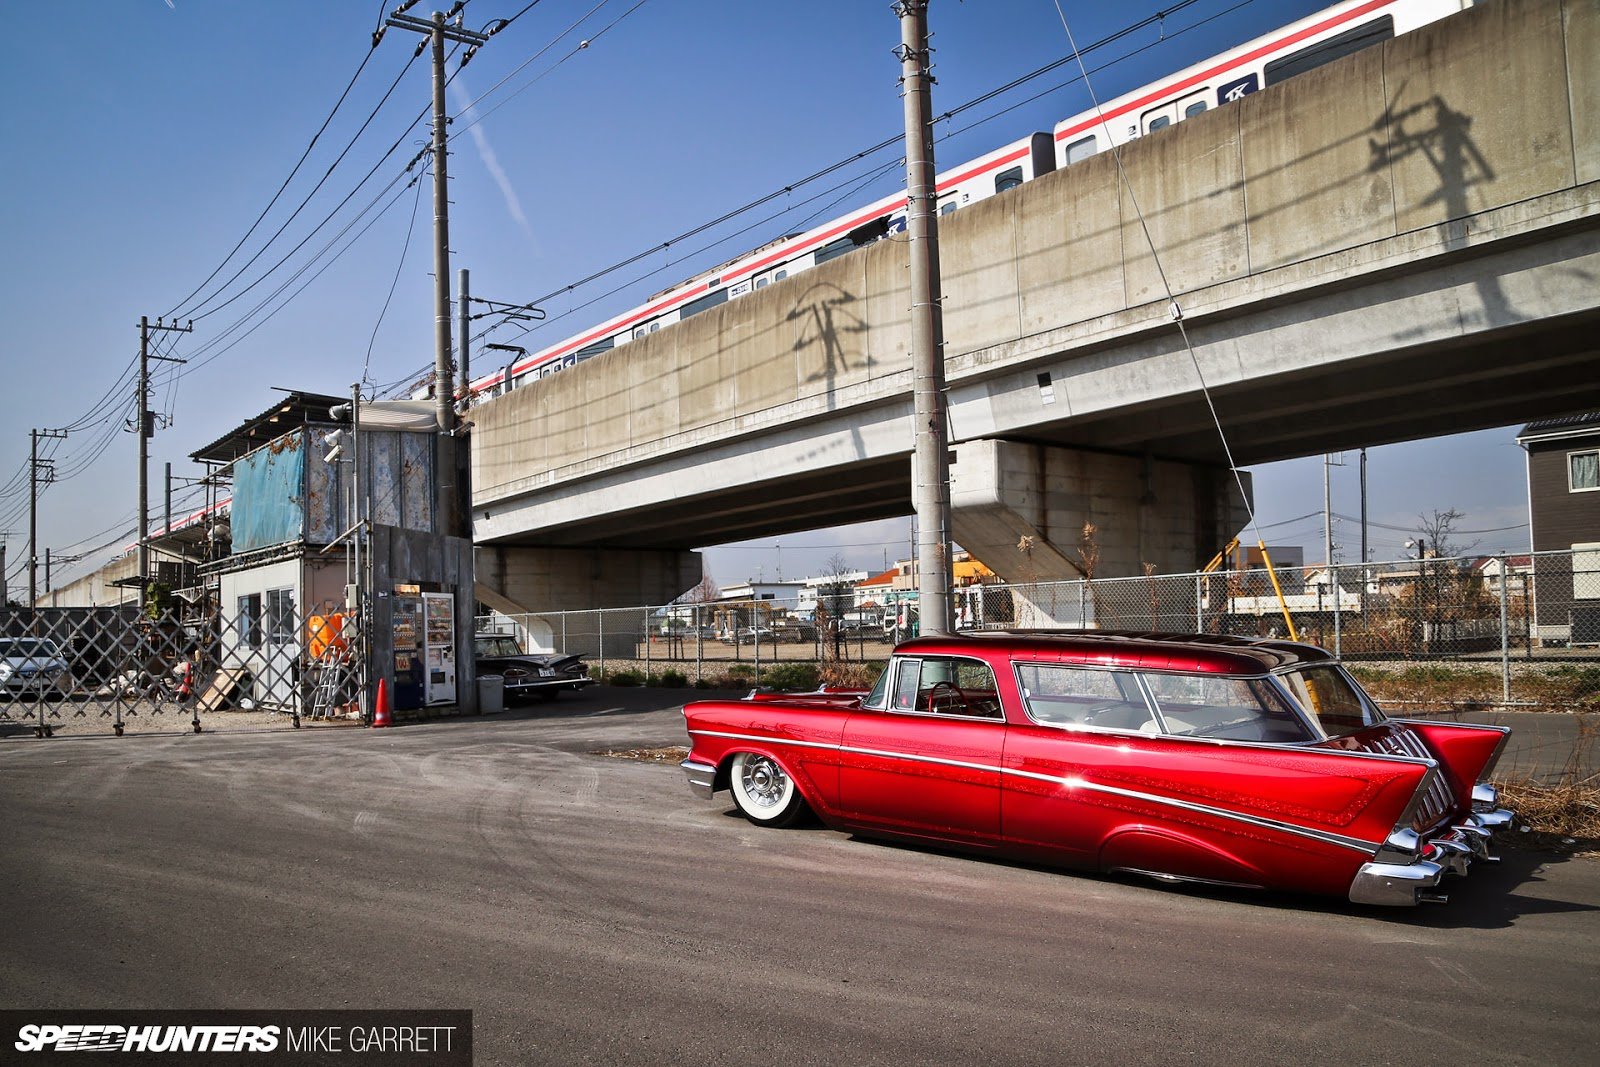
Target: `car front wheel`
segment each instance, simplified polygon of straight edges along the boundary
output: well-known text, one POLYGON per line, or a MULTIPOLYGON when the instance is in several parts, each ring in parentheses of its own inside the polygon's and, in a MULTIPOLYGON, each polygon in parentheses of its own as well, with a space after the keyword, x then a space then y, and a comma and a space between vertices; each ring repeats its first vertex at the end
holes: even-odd
POLYGON ((798 821, 805 811, 805 802, 793 780, 782 766, 769 756, 750 753, 740 753, 734 757, 730 770, 730 785, 736 806, 745 817, 755 824, 773 827, 787 827, 798 821))

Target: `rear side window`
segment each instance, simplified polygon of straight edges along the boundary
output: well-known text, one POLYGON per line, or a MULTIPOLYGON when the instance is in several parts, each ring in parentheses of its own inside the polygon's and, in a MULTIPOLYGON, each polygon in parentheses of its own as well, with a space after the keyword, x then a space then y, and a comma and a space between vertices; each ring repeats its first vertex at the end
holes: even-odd
POLYGON ((1264 73, 1264 83, 1269 86, 1352 54, 1371 45, 1394 38, 1393 18, 1388 14, 1267 63, 1264 73))
POLYGON ((1026 712, 1033 721, 1042 725, 1110 729, 1157 731, 1155 717, 1143 696, 1133 672, 1095 669, 1054 664, 1019 664, 1017 674, 1026 712))
POLYGON ((1145 682, 1155 699, 1165 731, 1175 735, 1264 742, 1295 742, 1315 739, 1296 712, 1283 692, 1269 679, 1197 674, 1144 674, 1145 682))

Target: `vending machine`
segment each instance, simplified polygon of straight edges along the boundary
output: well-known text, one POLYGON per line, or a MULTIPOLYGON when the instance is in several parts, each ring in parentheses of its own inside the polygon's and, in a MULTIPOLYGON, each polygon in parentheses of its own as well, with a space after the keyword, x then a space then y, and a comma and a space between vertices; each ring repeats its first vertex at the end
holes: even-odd
POLYGON ((422 614, 422 601, 419 595, 396 594, 392 599, 392 638, 394 657, 394 689, 391 699, 394 710, 411 710, 423 707, 425 703, 425 683, 422 614))
POLYGON ((429 705, 455 702, 457 698, 455 648, 454 596, 450 594, 422 593, 423 611, 425 702, 429 705))

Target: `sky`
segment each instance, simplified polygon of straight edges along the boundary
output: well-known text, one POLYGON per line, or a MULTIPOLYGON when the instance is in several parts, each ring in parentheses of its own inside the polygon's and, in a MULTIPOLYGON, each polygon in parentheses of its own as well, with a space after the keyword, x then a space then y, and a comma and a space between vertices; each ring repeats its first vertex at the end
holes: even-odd
MULTIPOLYGON (((195 322, 193 334, 158 334, 158 351, 188 363, 155 365, 153 403, 163 422, 151 445, 152 518, 159 522, 164 463, 182 480, 201 474, 187 456, 274 402, 279 388, 347 394, 354 381, 395 394, 433 365, 431 180, 407 165, 424 143, 430 90, 426 57, 412 61, 418 35, 391 29, 374 49, 371 35, 395 0, 85 0, 11 52, 0 74, 10 105, 0 119, 8 160, 0 176, 1 287, 8 328, 0 342, 0 515, 12 592, 26 583, 29 429, 69 429, 39 444, 56 473, 38 500, 39 554, 86 559, 56 569, 57 585, 130 542, 137 506, 137 439, 127 431, 140 315, 195 322)), ((535 349, 576 333, 699 270, 893 191, 904 179, 895 147, 803 186, 801 180, 902 132, 897 21, 887 0, 814 0, 798 4, 665 0, 469 0, 464 23, 474 29, 517 16, 454 75, 449 91, 452 269, 469 268, 473 294, 514 304, 539 300, 548 318, 527 335, 505 326, 486 339, 535 349), (774 192, 775 200, 693 238, 674 239, 774 192), (580 280, 653 248, 640 262, 569 291, 580 280)), ((1454 508, 1464 541, 1487 551, 1528 547, 1524 461, 1511 427, 1369 450, 1370 544, 1377 559, 1400 557, 1421 516, 1454 508)), ((1055 0, 934 0, 935 114, 953 110, 1069 54, 1055 0)), ((1091 56, 1094 92, 1107 99, 1323 6, 1294 0, 1199 0, 1091 56)), ((867 571, 910 553, 907 518, 707 549, 707 569, 720 584, 822 572, 834 557, 867 571)), ((1088 107, 1087 93, 1063 67, 938 123, 940 167, 977 155, 1088 107)), ((1305 544, 1307 562, 1323 558, 1321 458, 1255 468, 1257 515, 1268 544, 1305 544)), ((1074 37, 1085 46, 1178 2, 1110 4, 1062 0, 1074 37)), ((1332 471, 1333 512, 1359 515, 1355 453, 1332 471)), ((1338 520, 1336 559, 1355 561, 1361 536, 1354 521, 1338 520)))

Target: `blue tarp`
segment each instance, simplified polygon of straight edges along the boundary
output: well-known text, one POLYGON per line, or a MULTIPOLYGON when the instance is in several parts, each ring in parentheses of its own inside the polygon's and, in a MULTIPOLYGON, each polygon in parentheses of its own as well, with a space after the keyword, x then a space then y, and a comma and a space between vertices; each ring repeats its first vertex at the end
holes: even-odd
POLYGON ((231 520, 233 553, 239 553, 299 540, 305 534, 305 432, 301 431, 287 435, 240 459, 235 465, 231 520))

